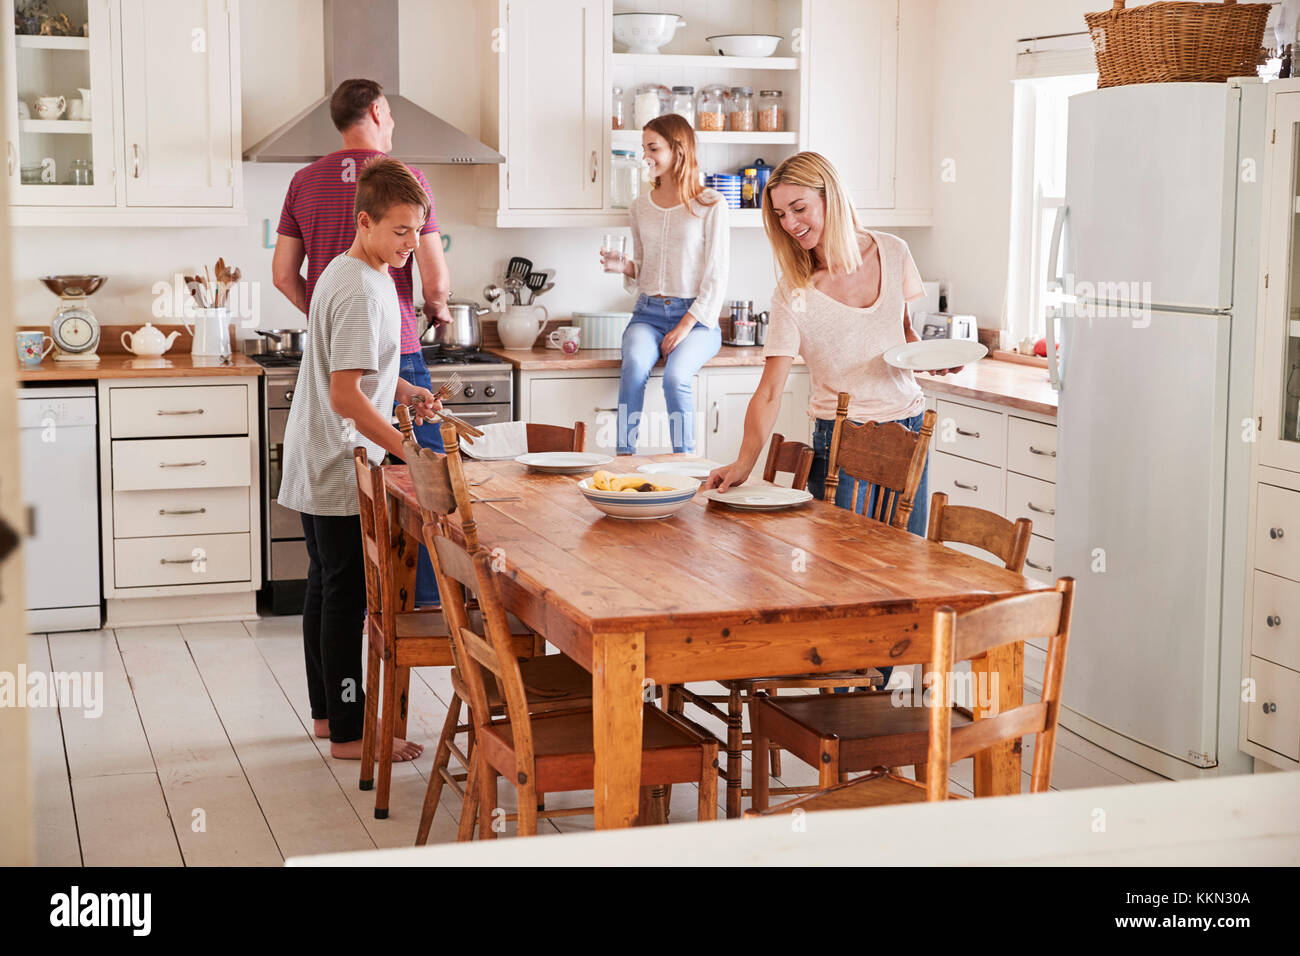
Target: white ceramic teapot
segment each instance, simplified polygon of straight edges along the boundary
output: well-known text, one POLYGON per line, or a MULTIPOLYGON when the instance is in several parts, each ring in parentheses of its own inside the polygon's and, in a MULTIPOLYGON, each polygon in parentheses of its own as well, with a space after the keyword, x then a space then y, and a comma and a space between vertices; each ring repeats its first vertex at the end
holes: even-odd
POLYGON ((504 346, 508 349, 531 349, 549 316, 545 307, 540 305, 519 305, 510 307, 498 320, 498 333, 504 346))
POLYGON ((144 326, 134 332, 123 332, 121 336, 123 347, 133 354, 143 357, 155 357, 163 355, 171 346, 179 335, 180 331, 173 331, 168 336, 147 322, 144 326))

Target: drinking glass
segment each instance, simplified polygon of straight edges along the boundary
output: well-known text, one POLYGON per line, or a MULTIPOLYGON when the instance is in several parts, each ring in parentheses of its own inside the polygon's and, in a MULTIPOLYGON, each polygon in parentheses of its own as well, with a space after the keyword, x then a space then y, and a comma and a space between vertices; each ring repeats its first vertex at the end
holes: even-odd
POLYGON ((620 235, 604 235, 601 250, 603 261, 603 267, 605 272, 622 274, 626 252, 626 236, 620 235))

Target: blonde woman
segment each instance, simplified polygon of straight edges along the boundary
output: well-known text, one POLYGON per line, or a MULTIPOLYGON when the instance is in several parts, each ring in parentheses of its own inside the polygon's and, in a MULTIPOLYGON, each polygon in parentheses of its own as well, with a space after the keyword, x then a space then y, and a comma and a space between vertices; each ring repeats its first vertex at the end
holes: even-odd
MULTIPOLYGON (((820 499, 823 495, 838 392, 847 391, 852 397, 847 418, 852 421, 898 422, 918 432, 926 401, 912 373, 886 365, 882 355, 890 347, 919 339, 911 327, 906 303, 923 295, 922 280, 905 241, 893 235, 862 228, 834 167, 819 153, 802 152, 782 162, 772 173, 762 198, 762 215, 778 272, 765 348, 765 370, 747 411, 742 445, 737 461, 712 471, 706 485, 724 490, 747 479, 767 443, 780 408, 781 397, 794 357, 802 355, 810 374, 811 393, 808 414, 815 422, 813 444, 815 457, 807 488, 820 499)), ((928 515, 928 462, 909 518, 908 531, 924 537, 928 515)), ((834 504, 863 513, 869 489, 863 482, 855 501, 842 471, 834 504)))
POLYGON ((661 355, 664 360, 663 386, 669 417, 668 424, 674 453, 694 450, 694 399, 691 378, 721 347, 719 316, 726 289, 729 258, 728 210, 720 193, 701 187, 692 125, 681 116, 670 113, 648 122, 643 130, 643 150, 654 184, 650 193, 635 200, 629 211, 634 251, 623 267, 626 289, 638 295, 632 319, 623 336, 617 445, 619 454, 634 454, 647 381, 661 355))

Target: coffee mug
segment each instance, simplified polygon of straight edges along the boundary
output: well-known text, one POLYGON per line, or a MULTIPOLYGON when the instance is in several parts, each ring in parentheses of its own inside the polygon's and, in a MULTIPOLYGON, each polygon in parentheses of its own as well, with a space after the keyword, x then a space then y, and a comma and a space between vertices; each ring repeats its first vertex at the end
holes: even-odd
POLYGON ((16 333, 16 341, 19 360, 23 366, 33 368, 38 367, 54 346, 53 338, 38 331, 21 331, 16 333))
POLYGON ((581 329, 573 326, 559 327, 550 333, 547 338, 549 344, 560 349, 567 354, 574 354, 579 350, 579 346, 581 329))
POLYGON ((60 118, 66 110, 66 100, 62 95, 37 97, 34 104, 35 112, 40 120, 52 120, 60 118))

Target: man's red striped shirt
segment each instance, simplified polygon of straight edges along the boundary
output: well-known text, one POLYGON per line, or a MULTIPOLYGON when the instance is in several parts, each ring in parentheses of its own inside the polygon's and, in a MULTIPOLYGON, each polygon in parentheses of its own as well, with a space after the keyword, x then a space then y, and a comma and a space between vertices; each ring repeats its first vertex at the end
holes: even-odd
MULTIPOLYGON (((295 173, 286 195, 277 232, 281 235, 303 240, 307 261, 306 292, 309 304, 317 279, 330 261, 350 248, 355 237, 354 207, 357 177, 365 163, 373 157, 386 155, 380 151, 363 149, 343 149, 325 156, 295 173)), ((401 354, 419 353, 418 320, 413 301, 413 266, 409 259, 401 269, 388 268, 395 284, 402 315, 401 354)), ((407 166, 430 197, 430 215, 420 235, 438 231, 431 188, 420 170, 407 166)))

